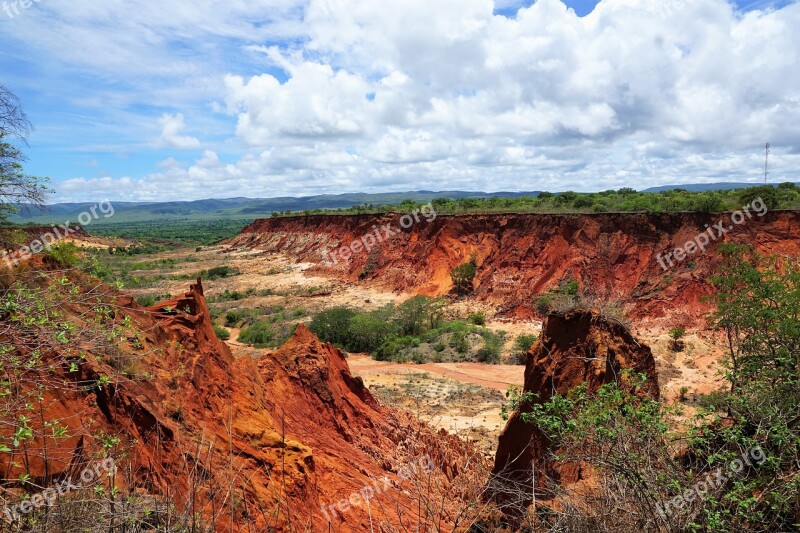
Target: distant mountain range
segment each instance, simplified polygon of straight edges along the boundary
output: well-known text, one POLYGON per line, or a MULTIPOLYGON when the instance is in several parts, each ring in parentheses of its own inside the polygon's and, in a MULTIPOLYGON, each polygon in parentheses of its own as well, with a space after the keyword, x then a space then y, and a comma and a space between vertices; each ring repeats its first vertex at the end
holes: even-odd
MULTIPOLYGON (((537 196, 541 191, 512 192, 428 191, 422 190, 397 193, 355 193, 336 195, 320 195, 305 197, 281 197, 264 199, 240 198, 161 202, 113 202, 115 215, 108 219, 101 218, 100 223, 115 223, 166 220, 218 219, 237 220, 249 220, 268 217, 273 211, 300 211, 316 209, 338 209, 367 204, 380 205, 398 205, 404 200, 426 202, 438 198, 448 198, 452 199, 497 197, 512 198, 523 196, 537 196)), ((66 220, 77 222, 77 215, 92 208, 96 203, 60 203, 49 205, 43 210, 22 207, 20 212, 9 217, 12 222, 45 224, 62 223, 66 220)), ((726 190, 753 187, 760 184, 748 183, 716 183, 706 184, 672 185, 650 188, 642 192, 657 192, 679 188, 691 191, 726 190)))
MULTIPOLYGON (((679 189, 683 189, 688 191, 701 192, 719 190, 726 190, 743 189, 761 186, 764 184, 760 183, 747 183, 721 182, 723 183, 701 184, 677 185, 671 185, 649 188, 642 191, 643 192, 659 192, 679 189)), ((775 186, 776 184, 770 184, 775 186)))
MULTIPOLYGON (((407 200, 426 202, 438 198, 460 199, 464 198, 537 196, 540 192, 502 192, 492 193, 461 191, 422 191, 396 193, 356 193, 336 195, 321 195, 305 197, 283 197, 264 199, 241 198, 162 202, 113 202, 115 216, 102 222, 112 223, 176 219, 252 219, 269 217, 273 211, 300 211, 316 209, 337 209, 366 204, 381 205, 395 205, 407 200)), ((9 218, 14 223, 45 223, 62 222, 91 208, 95 203, 63 203, 48 205, 44 210, 25 208, 9 218)))

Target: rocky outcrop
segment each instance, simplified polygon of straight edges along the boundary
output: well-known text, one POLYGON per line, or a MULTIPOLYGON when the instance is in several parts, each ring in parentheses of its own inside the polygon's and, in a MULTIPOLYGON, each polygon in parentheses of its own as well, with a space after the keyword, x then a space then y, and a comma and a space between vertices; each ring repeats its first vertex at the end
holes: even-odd
POLYGON ((653 321, 672 327, 694 327, 709 308, 702 298, 712 292, 707 279, 721 257, 717 252, 720 242, 746 242, 767 253, 800 254, 800 212, 772 212, 734 226, 727 215, 701 214, 609 214, 581 215, 508 214, 439 216, 429 222, 424 218, 404 230, 400 214, 372 215, 332 215, 285 217, 255 221, 229 242, 229 246, 284 253, 304 262, 319 263, 311 272, 329 274, 351 281, 372 280, 389 289, 438 296, 452 291, 451 269, 475 257, 478 267, 474 296, 495 306, 511 316, 534 315, 536 296, 555 288, 564 279, 577 279, 583 289, 603 300, 615 300, 628 306, 638 323, 653 321), (664 271, 657 258, 683 245, 719 222, 734 229, 708 246, 706 253, 696 253, 671 267, 664 271), (369 253, 360 246, 350 259, 323 264, 327 254, 377 231, 381 239, 369 253))
MULTIPOLYGON (((283 531, 298 523, 314 531, 367 531, 378 522, 415 524, 418 507, 409 486, 402 487, 404 466, 425 459, 431 476, 446 487, 453 474, 456 457, 470 453, 470 448, 454 436, 436 433, 425 425, 379 404, 359 380, 351 376, 343 353, 318 339, 302 324, 284 346, 258 360, 234 358, 227 346, 216 338, 199 279, 185 295, 144 310, 130 297, 72 272, 77 288, 73 303, 64 301, 65 316, 83 335, 98 321, 104 333, 116 327, 114 344, 98 339, 76 341, 83 355, 73 367, 58 357, 68 348, 55 345, 40 350, 48 362, 40 376, 26 375, 27 386, 48 382, 37 417, 61 421, 66 430, 62 439, 43 438, 40 429, 26 446, 25 460, 15 452, 0 455, 0 471, 6 481, 28 472, 38 487, 48 487, 92 464, 94 458, 111 450, 117 454, 120 475, 114 481, 123 494, 152 494, 175 504, 179 513, 187 510, 187 501, 206 523, 216 523, 216 531, 283 531), (338 505, 352 494, 361 494, 365 486, 380 486, 369 507, 363 501, 338 505), (121 440, 110 447, 107 438, 113 435, 121 440)), ((25 334, 8 320, 2 341, 25 334)))
POLYGON ((534 424, 523 422, 522 413, 530 412, 532 404, 545 403, 556 394, 565 394, 584 383, 590 393, 609 383, 617 383, 622 387, 628 385, 623 371, 630 370, 647 376, 646 389, 638 392, 657 399, 659 392, 655 361, 649 347, 639 344, 625 327, 592 311, 573 311, 565 314, 552 314, 546 319, 541 337, 528 353, 523 392, 535 394, 530 403, 522 403, 512 415, 500 436, 489 491, 501 508, 512 506, 517 511, 531 503, 528 497, 534 490, 534 474, 537 495, 543 499, 549 496, 548 484, 555 482, 563 486, 580 482, 583 474, 580 465, 555 464, 549 461, 550 441, 534 424))

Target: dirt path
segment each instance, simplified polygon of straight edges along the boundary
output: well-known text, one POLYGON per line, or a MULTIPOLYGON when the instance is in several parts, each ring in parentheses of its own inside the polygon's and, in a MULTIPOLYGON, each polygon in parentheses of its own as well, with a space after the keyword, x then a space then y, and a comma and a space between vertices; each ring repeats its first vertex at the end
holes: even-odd
POLYGON ((409 364, 376 361, 365 355, 353 355, 348 358, 348 364, 354 375, 363 376, 367 374, 385 374, 394 372, 403 373, 415 373, 426 372, 450 378, 457 382, 476 385, 497 390, 504 394, 511 385, 522 387, 524 380, 524 367, 512 365, 488 365, 477 363, 443 363, 409 364))

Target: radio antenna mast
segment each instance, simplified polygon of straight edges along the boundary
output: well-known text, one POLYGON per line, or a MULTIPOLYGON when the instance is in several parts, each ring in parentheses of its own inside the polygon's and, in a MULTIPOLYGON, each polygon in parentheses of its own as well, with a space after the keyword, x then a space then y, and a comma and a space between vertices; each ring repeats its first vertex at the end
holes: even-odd
POLYGON ((770 152, 770 143, 766 143, 765 156, 765 185, 767 184, 768 178, 768 160, 770 152))

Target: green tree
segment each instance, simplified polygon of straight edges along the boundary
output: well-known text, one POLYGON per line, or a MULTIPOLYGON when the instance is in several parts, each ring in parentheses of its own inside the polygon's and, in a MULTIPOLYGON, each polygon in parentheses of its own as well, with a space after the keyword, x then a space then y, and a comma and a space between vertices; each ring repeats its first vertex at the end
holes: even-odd
POLYGON ((459 265, 451 271, 451 277, 457 292, 464 294, 473 290, 473 281, 477 273, 477 267, 473 261, 459 265))
POLYGON ((435 328, 442 319, 442 311, 445 303, 440 300, 426 296, 416 296, 404 302, 397 307, 396 319, 400 335, 406 335, 417 336, 429 329, 435 328))
POLYGON ((356 352, 373 353, 395 334, 397 328, 392 320, 393 310, 391 305, 369 313, 355 314, 350 320, 348 337, 342 345, 350 351, 356 352))
POLYGON ((44 185, 46 179, 26 174, 23 165, 27 158, 17 145, 26 143, 32 126, 17 97, 5 87, 0 84, 0 223, 5 222, 9 214, 14 212, 18 209, 18 205, 42 206, 48 189, 44 185))
POLYGON ((760 198, 768 209, 772 210, 778 208, 780 204, 780 199, 777 189, 771 186, 760 186, 758 187, 749 188, 741 192, 739 195, 740 202, 744 206, 748 205, 760 198))
POLYGON ((356 312, 350 309, 343 307, 335 307, 321 312, 314 317, 309 325, 309 329, 318 336, 321 340, 346 347, 350 342, 351 321, 356 316, 356 312))

